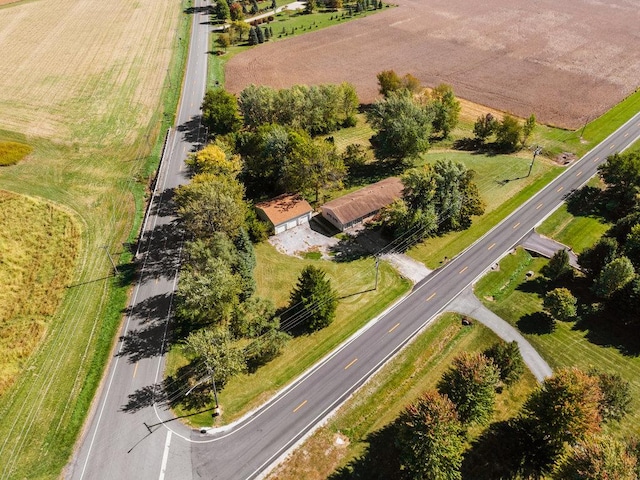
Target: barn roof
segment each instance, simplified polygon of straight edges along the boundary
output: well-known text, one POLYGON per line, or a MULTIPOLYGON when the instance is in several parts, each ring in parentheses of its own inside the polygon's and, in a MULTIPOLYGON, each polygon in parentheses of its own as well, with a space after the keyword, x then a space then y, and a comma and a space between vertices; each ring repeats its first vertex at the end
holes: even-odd
POLYGON ((284 194, 267 201, 256 204, 255 207, 263 211, 264 213, 274 226, 276 226, 314 211, 309 203, 298 194, 284 194))
POLYGON ((321 208, 330 210, 333 214, 343 225, 374 213, 381 209, 381 208, 390 204, 397 199, 402 197, 402 192, 404 187, 400 179, 396 177, 391 177, 336 199, 324 204, 321 208))

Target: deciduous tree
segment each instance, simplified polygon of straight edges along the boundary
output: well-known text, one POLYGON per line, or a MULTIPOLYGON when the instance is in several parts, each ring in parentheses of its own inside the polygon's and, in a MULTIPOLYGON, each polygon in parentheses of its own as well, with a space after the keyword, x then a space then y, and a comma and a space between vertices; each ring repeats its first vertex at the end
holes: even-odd
POLYGON ((618 244, 615 238, 607 237, 602 237, 591 247, 585 249, 578 257, 578 262, 582 270, 583 270, 592 278, 598 277, 604 267, 616 258, 618 248, 618 244))
POLYGON ((460 103, 454 95, 452 87, 446 84, 440 84, 431 91, 431 103, 430 107, 434 113, 433 128, 434 132, 441 132, 443 138, 447 138, 453 128, 457 125, 461 108, 460 103))
POLYGON ((634 268, 630 260, 627 257, 623 256, 615 259, 605 266, 593 284, 593 291, 600 297, 605 299, 611 297, 615 292, 623 287, 634 278, 635 272, 634 268))
POLYGON ((456 407, 461 422, 465 424, 474 423, 486 423, 490 418, 494 410, 496 390, 499 380, 499 373, 497 368, 491 360, 481 353, 473 354, 465 352, 456 357, 448 371, 444 373, 438 384, 438 392, 447 395, 456 407))
POLYGON ((565 248, 556 252, 545 266, 541 269, 541 273, 546 277, 553 281, 558 279, 572 271, 569 261, 569 255, 565 248))
POLYGON ((474 132, 475 138, 479 141, 483 143, 493 134, 496 132, 499 123, 491 113, 488 113, 479 117, 474 124, 474 132))
POLYGON ((575 319, 577 312, 577 300, 567 288, 562 287, 551 290, 545 295, 543 305, 544 309, 554 318, 561 321, 570 321, 575 319))
POLYGON ((397 434, 395 443, 399 452, 401 464, 408 478, 419 480, 461 480, 460 468, 464 451, 464 438, 462 425, 458 419, 454 404, 446 397, 434 391, 425 393, 403 411, 396 421, 396 428, 397 434))
POLYGON ((608 157, 606 162, 602 164, 598 167, 598 171, 601 177, 607 185, 606 191, 609 201, 608 208, 613 212, 620 217, 628 214, 633 207, 637 206, 639 202, 640 184, 640 152, 634 151, 625 153, 617 153, 608 157))
POLYGON ((429 149, 429 139, 432 127, 433 115, 428 109, 420 105, 406 92, 391 93, 387 98, 377 101, 367 113, 368 121, 377 132, 373 139, 377 152, 381 158, 389 158, 399 160, 414 158, 429 149))
POLYGON ((234 177, 240 172, 241 166, 241 161, 239 156, 235 155, 228 157, 224 151, 217 145, 213 144, 209 144, 202 149, 188 156, 185 162, 196 174, 200 174, 204 173, 219 176, 234 177))
POLYGON ((526 120, 522 128, 522 146, 526 146, 527 143, 536 126, 536 118, 534 114, 531 114, 526 120))
POLYGON ((496 128, 496 143, 502 148, 507 151, 512 151, 516 150, 520 142, 522 128, 518 120, 511 116, 506 114, 496 128))
POLYGON ((243 200, 244 189, 237 181, 225 177, 215 176, 208 174, 201 174, 194 177, 192 183, 178 187, 175 194, 178 215, 186 231, 195 238, 205 238, 215 232, 224 232, 231 238, 235 238, 244 225, 246 214, 246 205, 243 200))
POLYGON ((204 362, 209 368, 213 369, 216 383, 220 388, 224 386, 230 378, 246 370, 246 364, 243 350, 235 346, 227 330, 223 328, 204 328, 191 333, 185 341, 185 348, 189 355, 204 362))
POLYGON ((627 445, 609 436, 599 436, 584 439, 572 448, 553 478, 560 480, 637 480, 636 470, 637 460, 634 455, 630 454, 627 445))
POLYGON ((603 397, 597 379, 575 367, 567 369, 558 370, 552 377, 546 378, 540 389, 533 393, 526 402, 523 408, 523 414, 531 420, 532 433, 537 439, 557 446, 556 452, 560 453, 560 448, 564 442, 573 444, 599 431, 602 418, 600 412, 600 405, 603 397))
POLYGON ((621 420, 628 412, 632 398, 631 387, 629 382, 621 377, 619 373, 608 373, 599 371, 596 368, 588 373, 597 378, 600 389, 603 395, 600 407, 600 413, 604 421, 615 420, 621 420))
POLYGON ((240 118, 237 100, 235 96, 221 88, 207 90, 205 94, 202 106, 202 117, 204 125, 208 127, 210 134, 225 134, 239 130, 242 125, 242 119, 240 118))

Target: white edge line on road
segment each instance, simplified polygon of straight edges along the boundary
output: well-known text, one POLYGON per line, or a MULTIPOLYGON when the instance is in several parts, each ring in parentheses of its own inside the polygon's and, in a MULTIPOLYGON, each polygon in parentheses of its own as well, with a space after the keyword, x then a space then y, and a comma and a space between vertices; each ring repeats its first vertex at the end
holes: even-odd
POLYGON ((159 480, 164 480, 165 476, 170 444, 171 440, 172 432, 171 430, 167 430, 167 434, 164 449, 161 465, 160 475, 159 476, 159 480))

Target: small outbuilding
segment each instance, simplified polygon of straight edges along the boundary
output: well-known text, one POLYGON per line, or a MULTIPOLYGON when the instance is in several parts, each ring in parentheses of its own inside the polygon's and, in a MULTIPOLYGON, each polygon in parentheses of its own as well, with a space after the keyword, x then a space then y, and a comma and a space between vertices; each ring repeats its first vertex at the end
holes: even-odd
POLYGON ((309 203, 298 194, 284 194, 267 201, 256 204, 255 207, 259 217, 271 224, 275 235, 305 223, 309 222, 313 214, 313 210, 309 203))
POLYGON ((401 198, 404 186, 399 178, 395 177, 391 177, 326 203, 321 208, 322 216, 326 219, 341 231, 363 222, 371 217, 384 207, 393 203, 396 199, 401 198))

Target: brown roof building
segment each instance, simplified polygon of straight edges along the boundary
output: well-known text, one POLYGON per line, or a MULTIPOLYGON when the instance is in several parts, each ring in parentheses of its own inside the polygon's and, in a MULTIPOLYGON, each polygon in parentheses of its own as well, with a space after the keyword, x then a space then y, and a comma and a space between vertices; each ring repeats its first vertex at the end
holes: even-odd
POLYGON ((272 225, 274 233, 277 234, 295 227, 304 223, 308 223, 312 216, 313 210, 309 203, 297 194, 284 194, 270 200, 256 204, 255 206, 259 216, 264 220, 268 221, 272 225))
POLYGON ((391 177, 326 203, 321 208, 322 215, 341 231, 360 223, 374 215, 382 208, 390 204, 397 199, 402 197, 403 185, 400 179, 396 177, 391 177))

